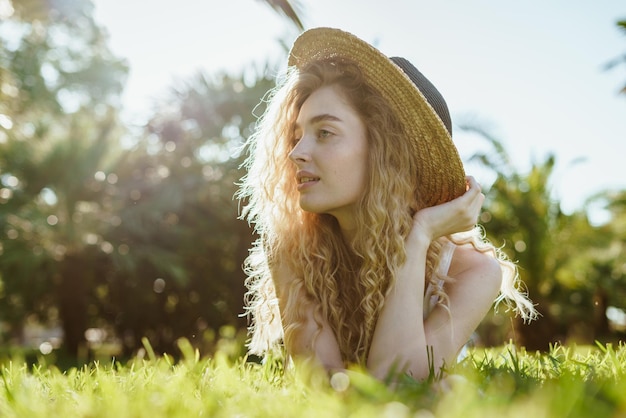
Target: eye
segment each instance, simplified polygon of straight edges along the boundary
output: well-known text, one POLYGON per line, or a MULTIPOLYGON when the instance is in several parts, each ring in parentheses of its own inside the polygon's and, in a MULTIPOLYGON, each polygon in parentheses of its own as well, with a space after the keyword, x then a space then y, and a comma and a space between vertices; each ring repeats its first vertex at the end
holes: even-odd
POLYGON ((328 137, 332 135, 332 132, 329 131, 324 129, 320 129, 318 132, 318 138, 319 138, 323 139, 328 137))

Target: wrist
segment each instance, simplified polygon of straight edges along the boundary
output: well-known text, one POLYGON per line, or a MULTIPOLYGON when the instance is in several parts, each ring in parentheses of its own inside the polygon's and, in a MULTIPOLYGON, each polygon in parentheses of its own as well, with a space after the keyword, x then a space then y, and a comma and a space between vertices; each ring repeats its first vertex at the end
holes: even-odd
POLYGON ((407 245, 416 245, 421 247, 428 248, 432 242, 432 238, 429 233, 422 228, 418 225, 414 225, 409 234, 407 238, 407 245))

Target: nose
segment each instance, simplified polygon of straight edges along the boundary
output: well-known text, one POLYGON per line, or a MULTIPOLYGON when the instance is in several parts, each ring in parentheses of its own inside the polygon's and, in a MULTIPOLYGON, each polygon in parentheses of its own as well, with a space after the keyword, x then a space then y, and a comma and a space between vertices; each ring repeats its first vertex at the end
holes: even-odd
POLYGON ((289 154, 289 159, 296 164, 297 164, 309 161, 311 159, 309 147, 307 146, 307 142, 304 135, 296 144, 289 154))

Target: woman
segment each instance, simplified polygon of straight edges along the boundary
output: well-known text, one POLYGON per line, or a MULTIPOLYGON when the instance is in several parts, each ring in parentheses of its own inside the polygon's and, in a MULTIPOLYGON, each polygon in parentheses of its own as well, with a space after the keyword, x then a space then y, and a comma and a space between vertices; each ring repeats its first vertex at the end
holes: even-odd
POLYGON ((315 359, 329 370, 340 369, 351 363, 363 363, 376 377, 385 378, 392 371, 402 371, 421 379, 453 360, 496 300, 505 300, 526 320, 537 315, 531 302, 518 290, 516 269, 489 243, 484 240, 475 225, 484 197, 475 179, 466 176, 451 137, 451 122, 445 102, 434 86, 405 59, 387 57, 357 37, 337 29, 319 28, 302 33, 291 49, 287 75, 270 94, 268 106, 248 144, 247 174, 242 181, 239 197, 247 202, 243 214, 260 236, 247 259, 248 312, 252 314, 250 352, 263 355, 274 349, 283 339, 288 355, 315 359))

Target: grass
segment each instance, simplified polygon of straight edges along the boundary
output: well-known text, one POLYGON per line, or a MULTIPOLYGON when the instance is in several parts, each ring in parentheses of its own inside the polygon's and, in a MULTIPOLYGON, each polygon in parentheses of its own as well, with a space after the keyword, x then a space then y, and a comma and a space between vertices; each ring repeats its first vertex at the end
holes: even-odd
POLYGON ((231 355, 238 350, 223 350, 208 358, 201 358, 186 340, 180 340, 180 360, 167 355, 157 357, 146 343, 146 356, 123 364, 115 361, 105 364, 97 362, 64 371, 45 364, 45 358, 30 366, 16 358, 0 365, 0 416, 5 417, 259 417, 498 417, 506 416, 530 418, 553 417, 626 417, 626 345, 598 345, 593 347, 555 346, 547 353, 530 353, 510 345, 497 348, 472 350, 467 358, 449 370, 452 376, 442 381, 434 378, 422 383, 404 377, 393 390, 360 370, 350 370, 328 378, 325 373, 302 365, 294 371, 285 371, 277 361, 260 365, 231 355))

